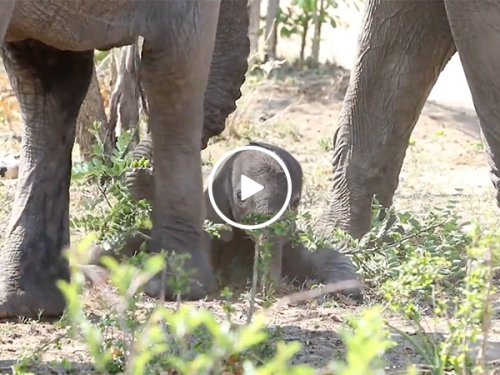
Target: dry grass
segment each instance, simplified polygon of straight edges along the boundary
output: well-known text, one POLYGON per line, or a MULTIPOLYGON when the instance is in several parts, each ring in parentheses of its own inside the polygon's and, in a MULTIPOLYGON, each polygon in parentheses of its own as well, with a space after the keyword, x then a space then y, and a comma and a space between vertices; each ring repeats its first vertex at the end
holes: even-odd
MULTIPOLYGON (((302 208, 318 216, 328 201, 331 187, 331 138, 335 129, 347 80, 346 73, 334 68, 329 68, 327 74, 294 74, 284 79, 260 80, 250 77, 247 81, 237 112, 230 117, 226 130, 219 140, 203 151, 204 171, 206 177, 211 167, 227 150, 246 144, 250 140, 263 140, 286 148, 301 161, 305 175, 305 186, 302 208)), ((413 134, 412 143, 408 150, 395 200, 396 207, 408 209, 414 212, 425 212, 427 207, 445 204, 449 198, 457 199, 465 217, 484 220, 490 215, 495 218, 497 213, 487 166, 480 140, 475 114, 465 110, 444 108, 434 103, 428 102, 413 134), (458 194, 456 188, 463 189, 458 194)), ((31 357, 43 347, 47 348, 40 359, 30 369, 36 373, 89 373, 89 356, 82 344, 64 335, 63 331, 51 324, 31 321, 0 324, 0 373, 9 372, 13 363, 26 356, 31 357), (55 345, 58 339, 62 344, 62 350, 55 345)), ((352 313, 356 308, 337 304, 330 301, 303 302, 274 312, 270 324, 282 326, 285 341, 297 340, 303 343, 303 348, 294 360, 320 367, 330 360, 334 351, 342 351, 341 342, 334 332, 346 313, 352 313)), ((0 107, 0 157, 19 150, 19 140, 7 135, 20 133, 20 123, 16 102, 9 93, 10 85, 2 77, 0 107)), ((15 186, 10 181, 0 181, 0 238, 5 235, 15 186)), ((415 352, 399 338, 395 338, 402 344, 387 354, 390 364, 398 367, 417 359, 415 352)), ((105 286, 87 290, 85 301, 87 310, 98 319, 104 314, 98 299, 111 292, 105 286)), ((493 320, 490 354, 498 357, 500 341, 500 321, 493 320)), ((71 188, 71 215, 81 213, 81 191, 71 188)), ((192 304, 202 307, 208 307, 222 319, 224 315, 220 302, 200 301, 192 304)), ((403 321, 393 319, 392 323, 402 329, 408 329, 403 321)), ((235 305, 236 309, 243 312, 247 305, 243 302, 235 305)), ((155 303, 146 298, 143 304, 145 309, 155 303)), ((73 232, 72 241, 78 241, 82 234, 73 232)))

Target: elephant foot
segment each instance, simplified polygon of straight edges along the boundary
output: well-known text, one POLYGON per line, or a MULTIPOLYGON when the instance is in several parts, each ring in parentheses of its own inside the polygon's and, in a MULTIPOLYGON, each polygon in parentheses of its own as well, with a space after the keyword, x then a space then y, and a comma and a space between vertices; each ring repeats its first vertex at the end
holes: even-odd
POLYGON ((335 277, 326 281, 325 284, 337 284, 339 287, 339 289, 331 294, 336 295, 340 295, 348 298, 352 300, 358 304, 362 304, 364 301, 364 288, 359 280, 350 277, 346 278, 340 277, 335 277), (345 286, 341 284, 346 284, 345 286))
MULTIPOLYGON (((66 306, 64 295, 57 285, 58 280, 70 281, 69 267, 67 259, 62 256, 59 249, 64 246, 57 246, 57 242, 49 241, 48 236, 32 235, 33 231, 26 233, 22 231, 23 227, 19 226, 10 232, 4 247, 0 251, 0 319, 6 319, 19 317, 34 318, 56 318, 61 316, 66 306)), ((61 235, 58 240, 62 241, 61 235)))
MULTIPOLYGON (((354 288, 346 288, 342 289, 338 292, 336 294, 349 298, 356 302, 358 304, 362 304, 364 301, 364 295, 361 288, 357 288, 353 287, 354 288)), ((338 280, 336 281, 332 281, 329 283, 335 283, 340 281, 338 280)))
MULTIPOLYGON (((180 285, 181 300, 197 300, 202 299, 214 293, 217 289, 216 277, 208 260, 203 265, 198 262, 189 262, 181 272, 186 271, 195 271, 188 278, 187 284, 180 285)), ((160 273, 147 282, 144 287, 144 293, 150 297, 159 298, 163 297, 167 300, 176 300, 176 294, 169 285, 173 281, 172 278, 173 273, 167 264, 166 279, 162 283, 162 274, 160 273)))
POLYGON ((18 319, 19 317, 32 318, 53 318, 57 319, 61 317, 65 308, 66 303, 63 294, 57 289, 52 286, 46 285, 46 289, 42 286, 34 286, 29 290, 23 290, 18 287, 12 287, 10 283, 2 280, 0 287, 0 319, 18 319))
MULTIPOLYGON (((181 299, 185 301, 190 301, 203 299, 216 291, 216 281, 214 276, 205 280, 198 281, 196 280, 190 279, 188 290, 180 293, 181 295, 181 299)), ((155 298, 160 298, 164 297, 165 300, 172 301, 176 301, 176 293, 168 286, 162 283, 161 276, 157 275, 146 283, 144 286, 144 293, 149 296, 155 298)))
MULTIPOLYGON (((89 259, 86 265, 79 265, 80 270, 86 275, 86 281, 94 283, 106 279, 108 272, 101 263, 101 256, 109 256, 120 262, 127 258, 130 258, 140 251, 143 243, 147 243, 145 251, 152 254, 149 250, 151 245, 147 237, 151 236, 151 231, 146 228, 141 228, 140 233, 128 234, 120 247, 118 244, 112 244, 111 249, 105 250, 100 246, 95 246, 91 249, 89 259)), ((200 299, 204 297, 215 289, 215 278, 212 274, 212 268, 209 262, 210 256, 210 245, 211 237, 204 231, 203 244, 203 251, 196 259, 186 262, 189 264, 187 267, 196 269, 195 276, 189 277, 190 283, 189 290, 186 294, 182 294, 183 298, 190 300, 200 299)), ((175 295, 166 286, 161 283, 161 274, 152 278, 144 287, 145 294, 151 297, 160 298, 163 294, 167 300, 174 299, 175 295)), ((167 284, 172 274, 167 265, 167 284)))
POLYGON ((333 294, 342 295, 351 299, 360 304, 364 302, 364 289, 355 272, 354 267, 350 259, 342 253, 330 248, 322 248, 315 251, 311 256, 318 278, 325 284, 336 284, 339 289, 333 294))
MULTIPOLYGON (((216 279, 212 265, 211 252, 212 247, 210 235, 203 231, 201 241, 197 251, 190 251, 190 259, 184 260, 183 270, 172 270, 167 258, 166 279, 163 283, 161 273, 152 278, 144 287, 144 293, 149 296, 157 298, 163 297, 167 300, 177 300, 176 293, 170 286, 175 276, 180 273, 181 278, 184 278, 185 272, 190 272, 187 278, 188 282, 178 286, 183 300, 195 300, 202 299, 216 291, 217 287, 216 279)), ((155 248, 152 241, 151 252, 155 254, 155 248)))

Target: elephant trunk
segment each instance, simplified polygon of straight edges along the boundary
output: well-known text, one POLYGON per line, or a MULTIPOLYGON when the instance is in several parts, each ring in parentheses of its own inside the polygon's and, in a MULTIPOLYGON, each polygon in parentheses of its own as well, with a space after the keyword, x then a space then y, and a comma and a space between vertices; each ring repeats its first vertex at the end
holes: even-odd
POLYGON ((291 236, 295 229, 295 222, 290 222, 285 218, 282 217, 269 227, 266 230, 263 237, 263 241, 268 244, 271 254, 269 264, 269 281, 274 285, 275 289, 279 287, 282 279, 283 259, 283 249, 290 240, 291 236))
POLYGON ((370 230, 371 222, 371 214, 370 216, 371 204, 373 195, 366 191, 362 191, 356 187, 362 186, 363 188, 364 184, 350 182, 348 176, 338 176, 334 181, 335 186, 334 189, 335 192, 330 203, 319 224, 329 229, 339 228, 347 232, 355 239, 359 239, 370 230))
POLYGON ((209 79, 205 95, 203 137, 201 141, 201 149, 206 149, 209 138, 219 134, 224 130, 226 118, 236 109, 236 102, 241 96, 241 87, 245 80, 245 75, 248 68, 247 58, 250 52, 250 44, 248 36, 249 19, 247 1, 237 0, 221 0, 216 39, 213 53, 209 79))

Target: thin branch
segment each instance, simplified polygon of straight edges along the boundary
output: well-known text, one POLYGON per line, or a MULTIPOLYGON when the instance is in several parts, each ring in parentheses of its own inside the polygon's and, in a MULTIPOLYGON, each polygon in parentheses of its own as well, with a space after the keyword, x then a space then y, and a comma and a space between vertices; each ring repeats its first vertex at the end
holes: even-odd
POLYGON ((247 324, 250 323, 254 313, 255 307, 255 303, 256 295, 258 280, 258 270, 260 246, 262 236, 260 233, 255 240, 254 253, 253 274, 251 294, 250 303, 249 309, 247 317, 247 324))
POLYGON ((347 251, 342 253, 348 255, 360 253, 378 252, 382 249, 386 249, 390 248, 395 247, 409 240, 440 226, 446 222, 446 220, 442 220, 442 221, 427 227, 419 231, 406 236, 401 239, 397 241, 394 241, 382 247, 378 246, 367 248, 360 248, 347 251))

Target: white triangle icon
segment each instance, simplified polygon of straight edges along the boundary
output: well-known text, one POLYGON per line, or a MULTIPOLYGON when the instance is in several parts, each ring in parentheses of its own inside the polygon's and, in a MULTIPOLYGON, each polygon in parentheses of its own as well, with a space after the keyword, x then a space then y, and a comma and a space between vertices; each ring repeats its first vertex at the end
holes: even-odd
POLYGON ((250 197, 251 196, 264 189, 264 186, 255 182, 244 175, 241 175, 241 183, 240 181, 241 189, 241 200, 243 201, 250 197))

